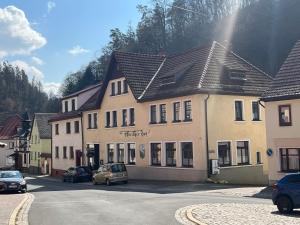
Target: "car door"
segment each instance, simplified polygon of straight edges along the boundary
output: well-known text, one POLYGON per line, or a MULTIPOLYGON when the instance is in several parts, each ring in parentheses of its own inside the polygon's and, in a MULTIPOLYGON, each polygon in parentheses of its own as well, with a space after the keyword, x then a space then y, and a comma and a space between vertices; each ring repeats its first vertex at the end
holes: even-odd
POLYGON ((296 174, 291 176, 288 178, 288 190, 290 197, 291 195, 292 200, 296 207, 299 207, 300 205, 300 174, 296 174))
POLYGON ((97 183, 100 183, 104 181, 102 181, 103 179, 102 180, 103 173, 102 175, 103 171, 103 166, 100 166, 96 174, 95 175, 95 179, 97 183))

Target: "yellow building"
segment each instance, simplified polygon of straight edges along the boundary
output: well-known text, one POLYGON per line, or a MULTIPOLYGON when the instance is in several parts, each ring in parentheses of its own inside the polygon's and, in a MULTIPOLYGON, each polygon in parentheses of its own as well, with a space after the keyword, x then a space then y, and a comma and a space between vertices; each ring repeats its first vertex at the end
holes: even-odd
POLYGON ((204 181, 209 174, 209 160, 217 160, 221 169, 218 175, 212 175, 217 179, 226 179, 233 183, 267 183, 267 165, 264 154, 266 147, 264 111, 259 102, 259 98, 271 80, 269 76, 215 41, 211 46, 194 49, 185 53, 171 56, 138 54, 132 53, 116 52, 112 55, 108 71, 101 91, 90 99, 87 107, 83 107, 83 124, 84 144, 88 162, 93 163, 95 157, 93 149, 97 146, 100 162, 123 162, 127 164, 129 177, 135 179, 186 180, 191 181, 204 181), (95 125, 92 118, 98 118, 95 125))
POLYGON ((33 118, 32 127, 30 135, 30 149, 29 147, 30 155, 30 159, 29 172, 35 174, 50 174, 51 170, 51 127, 48 120, 56 114, 52 113, 35 113, 33 118))
POLYGON ((300 68, 300 41, 298 41, 292 50, 276 76, 269 90, 264 94, 262 99, 265 103, 266 111, 266 122, 267 140, 269 168, 269 179, 270 183, 273 183, 280 179, 287 174, 300 171, 300 120, 298 115, 300 114, 300 68))

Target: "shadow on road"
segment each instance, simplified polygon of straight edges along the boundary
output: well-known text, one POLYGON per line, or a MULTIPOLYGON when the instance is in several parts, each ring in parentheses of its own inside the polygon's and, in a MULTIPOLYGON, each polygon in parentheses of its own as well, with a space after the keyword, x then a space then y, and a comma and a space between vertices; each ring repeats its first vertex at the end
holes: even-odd
POLYGON ((129 192, 141 192, 163 194, 182 193, 189 192, 208 191, 215 190, 240 188, 246 186, 216 184, 204 183, 188 182, 168 181, 159 181, 137 180, 129 180, 128 184, 112 184, 111 186, 101 185, 94 185, 91 183, 65 183, 60 180, 49 177, 45 178, 32 177, 28 178, 27 182, 29 186, 29 191, 32 192, 64 191, 75 190, 101 190, 106 191, 129 192))
POLYGON ((298 210, 294 210, 292 213, 288 214, 283 214, 278 211, 271 212, 271 214, 278 215, 284 217, 285 217, 300 218, 300 211, 298 210))

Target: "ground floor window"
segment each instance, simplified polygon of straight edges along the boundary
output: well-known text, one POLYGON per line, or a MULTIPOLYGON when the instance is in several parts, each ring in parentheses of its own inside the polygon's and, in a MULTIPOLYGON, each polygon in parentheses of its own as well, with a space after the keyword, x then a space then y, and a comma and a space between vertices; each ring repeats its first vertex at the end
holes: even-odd
POLYGON ((281 171, 286 172, 292 172, 299 171, 300 159, 299 155, 300 153, 300 149, 292 148, 281 148, 280 151, 280 157, 281 167, 281 171))
POLYGON ((218 145, 218 158, 219 166, 230 166, 231 164, 231 149, 230 142, 219 142, 218 145))
POLYGON ((170 142, 172 143, 165 143, 166 153, 166 165, 169 166, 176 166, 176 143, 174 142, 170 142))
POLYGON ((128 152, 128 164, 134 164, 136 163, 135 148, 135 144, 133 143, 129 143, 127 144, 128 152))
POLYGON ((107 155, 108 163, 113 163, 114 155, 114 144, 107 144, 107 155))
POLYGON ((193 167, 193 146, 192 142, 183 142, 181 143, 182 157, 182 166, 185 167, 193 167))
POLYGON ((123 163, 124 163, 124 144, 117 144, 117 161, 123 163))
POLYGON ((242 164, 247 164, 251 163, 249 161, 249 142, 247 141, 237 141, 237 163, 241 165, 242 164))
POLYGON ((161 164, 161 143, 151 143, 151 165, 155 165, 160 166, 161 164))

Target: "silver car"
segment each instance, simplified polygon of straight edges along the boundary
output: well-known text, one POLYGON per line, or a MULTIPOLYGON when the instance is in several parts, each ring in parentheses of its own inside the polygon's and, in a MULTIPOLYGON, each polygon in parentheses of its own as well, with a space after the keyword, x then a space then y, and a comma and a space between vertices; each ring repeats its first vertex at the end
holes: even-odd
POLYGON ((126 167, 124 163, 110 163, 112 164, 107 164, 100 166, 97 172, 93 175, 93 179, 92 180, 94 185, 96 185, 100 183, 105 183, 109 186, 112 183, 116 182, 120 182, 127 183, 128 181, 128 176, 126 167))

